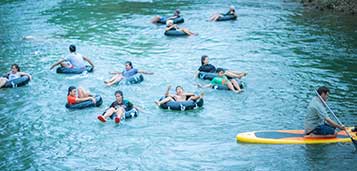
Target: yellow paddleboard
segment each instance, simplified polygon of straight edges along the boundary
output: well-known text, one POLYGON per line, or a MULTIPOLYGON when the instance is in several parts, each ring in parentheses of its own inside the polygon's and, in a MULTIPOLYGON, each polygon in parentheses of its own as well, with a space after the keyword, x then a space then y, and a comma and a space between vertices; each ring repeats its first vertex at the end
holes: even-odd
MULTIPOLYGON (((346 134, 343 130, 339 132, 337 137, 333 138, 311 137, 305 137, 304 130, 275 130, 271 131, 256 131, 252 132, 240 133, 236 136, 237 141, 239 142, 246 143, 269 144, 323 144, 330 143, 347 142, 351 142, 351 140, 346 134)), ((357 138, 356 132, 351 132, 352 128, 348 128, 348 130, 351 136, 355 139, 357 138)))

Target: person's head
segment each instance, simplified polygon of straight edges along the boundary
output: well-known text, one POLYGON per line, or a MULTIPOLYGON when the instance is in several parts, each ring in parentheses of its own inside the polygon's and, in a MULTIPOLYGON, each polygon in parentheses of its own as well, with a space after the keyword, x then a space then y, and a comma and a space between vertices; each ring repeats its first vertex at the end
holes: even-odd
POLYGON ((75 86, 71 86, 68 88, 68 92, 67 96, 70 96, 68 95, 72 96, 76 96, 76 87, 75 86))
POLYGON ((115 93, 116 100, 118 103, 122 103, 123 99, 123 92, 119 90, 118 89, 115 93))
POLYGON ((178 9, 176 9, 174 13, 174 16, 179 16, 180 14, 180 10, 178 9))
POLYGON ((178 95, 182 95, 184 92, 184 90, 182 86, 177 86, 175 90, 176 90, 176 94, 178 95))
POLYGON ((202 57, 201 55, 201 65, 207 65, 209 63, 208 58, 208 56, 207 55, 203 55, 202 57))
POLYGON ((219 76, 223 76, 225 72, 223 68, 217 68, 216 71, 218 75, 219 76))
POLYGON ((322 87, 319 87, 317 91, 318 93, 324 101, 327 101, 330 90, 326 87, 324 86, 320 86, 322 87))
POLYGON ((72 54, 72 52, 76 52, 76 46, 75 45, 71 45, 69 46, 69 50, 72 54))
POLYGON ((232 5, 229 7, 230 11, 234 11, 235 9, 236 8, 232 5))
POLYGON ((130 61, 126 61, 125 64, 125 69, 128 70, 132 69, 133 67, 132 62, 130 61))
POLYGON ((171 20, 167 20, 166 24, 168 25, 166 26, 172 26, 173 25, 173 21, 171 20))
POLYGON ((15 74, 15 73, 20 72, 20 67, 16 64, 12 64, 11 67, 11 72, 15 74))

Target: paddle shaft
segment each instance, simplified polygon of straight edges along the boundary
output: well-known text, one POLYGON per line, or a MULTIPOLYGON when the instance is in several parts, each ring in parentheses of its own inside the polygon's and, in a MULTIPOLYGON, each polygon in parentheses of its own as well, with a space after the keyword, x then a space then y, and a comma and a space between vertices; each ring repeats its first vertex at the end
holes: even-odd
MULTIPOLYGON (((341 122, 330 108, 327 104, 322 98, 319 93, 315 90, 316 93, 319 98, 322 102, 327 108, 337 121, 339 123, 337 124, 343 125, 341 122)), ((347 135, 349 136, 353 143, 356 151, 357 149, 357 143, 352 137, 346 129, 344 130, 347 135)))

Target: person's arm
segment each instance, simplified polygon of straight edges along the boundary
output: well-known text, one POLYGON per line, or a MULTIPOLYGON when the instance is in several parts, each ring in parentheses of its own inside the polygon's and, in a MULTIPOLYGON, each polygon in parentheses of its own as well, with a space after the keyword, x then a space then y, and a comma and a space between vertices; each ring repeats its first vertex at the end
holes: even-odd
POLYGON ((62 59, 60 60, 54 64, 50 67, 50 70, 54 68, 56 66, 65 61, 66 61, 66 59, 62 59))
POLYGON ((90 59, 84 56, 83 55, 83 60, 87 61, 92 67, 94 70, 94 65, 90 59))
POLYGON ((200 71, 195 71, 194 76, 194 78, 198 78, 199 74, 200 71))
POLYGON ((139 73, 150 75, 153 75, 155 73, 146 71, 140 70, 138 70, 138 74, 139 73))
POLYGON ((339 128, 341 130, 345 130, 345 126, 337 124, 337 123, 330 119, 331 118, 326 117, 325 120, 328 124, 336 128, 339 128))
POLYGON ((165 31, 169 31, 171 29, 175 27, 175 25, 171 25, 171 26, 165 28, 165 31))
POLYGON ((213 86, 210 82, 210 84, 202 85, 198 83, 197 86, 199 88, 211 88, 213 86))
POLYGON ((167 88, 166 92, 165 93, 165 97, 168 97, 170 95, 169 92, 171 88, 171 86, 170 84, 167 88))
POLYGON ((22 76, 28 76, 31 81, 32 79, 31 75, 25 72, 20 72, 18 73, 22 76))

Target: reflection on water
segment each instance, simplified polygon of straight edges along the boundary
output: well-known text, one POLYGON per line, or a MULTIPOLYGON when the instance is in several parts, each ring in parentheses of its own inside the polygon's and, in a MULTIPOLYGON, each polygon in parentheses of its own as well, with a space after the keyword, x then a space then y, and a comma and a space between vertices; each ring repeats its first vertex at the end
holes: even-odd
POLYGON ((335 170, 356 168, 352 144, 340 144, 305 146, 301 145, 261 145, 236 143, 235 135, 240 132, 270 129, 302 129, 306 105, 314 95, 313 90, 319 86, 326 85, 332 89, 329 105, 346 125, 356 124, 356 53, 357 39, 355 17, 324 13, 320 14, 305 10, 296 2, 250 0, 234 2, 239 16, 237 21, 213 23, 207 21, 212 14, 226 11, 231 3, 213 0, 193 1, 79 1, 8 1, 0 3, 0 71, 5 73, 12 63, 19 63, 23 71, 31 73, 34 79, 27 87, 13 89, 0 89, 0 170, 158 170, 284 170, 288 169, 309 170, 331 169, 335 170), (247 91, 238 95, 228 92, 195 88, 194 83, 207 83, 193 79, 193 74, 200 64, 200 57, 205 54, 209 56, 212 64, 250 73, 245 80, 248 84, 247 91), (158 109, 152 102, 162 96, 168 84, 184 86, 186 91, 198 93, 204 91, 206 95, 204 108, 195 111, 175 112, 158 109), (113 92, 118 89, 123 90, 125 97, 145 110, 138 118, 115 125, 112 120, 104 125, 95 119, 115 99, 113 92), (56 74, 48 68, 56 61, 67 54, 68 44, 76 44, 78 52, 89 57, 95 63, 96 71, 85 75, 70 76, 56 74), (66 91, 69 85, 84 86, 94 93, 102 95, 104 102, 101 107, 69 112, 65 107, 66 91), (103 81, 111 76, 109 72, 123 70, 123 63, 129 59, 136 68, 154 72, 154 75, 145 75, 145 81, 137 85, 127 86, 105 87, 103 81), (179 26, 188 28, 200 35, 183 38, 165 37, 163 31, 165 26, 151 24, 150 19, 156 15, 169 15, 178 7, 186 21, 179 26), (32 40, 22 40, 27 36, 33 36, 32 40))

